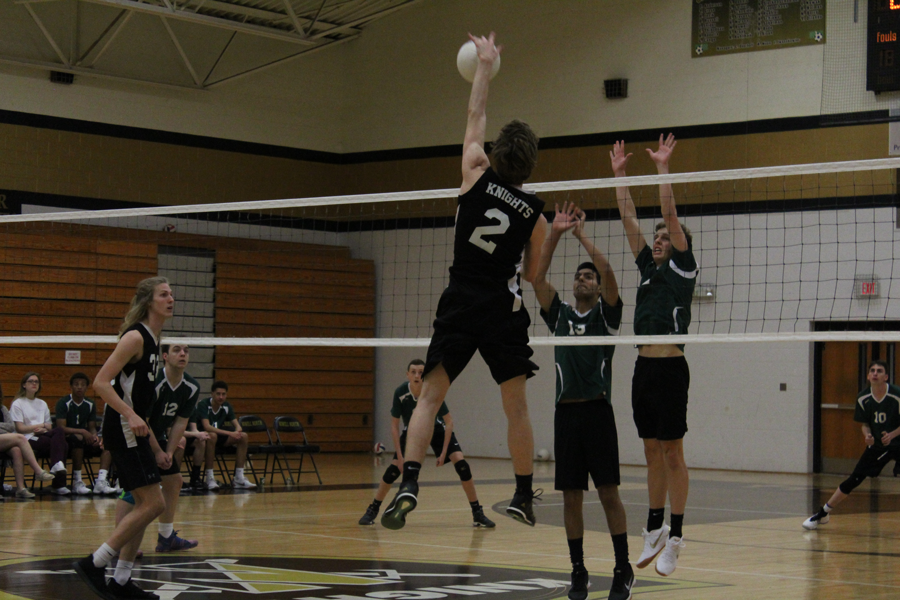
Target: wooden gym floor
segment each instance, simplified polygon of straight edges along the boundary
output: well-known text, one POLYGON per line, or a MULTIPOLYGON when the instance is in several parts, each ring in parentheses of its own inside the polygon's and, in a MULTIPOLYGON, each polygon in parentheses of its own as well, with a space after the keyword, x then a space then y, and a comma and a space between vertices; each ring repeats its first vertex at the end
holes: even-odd
MULTIPOLYGON (((536 463, 536 486, 546 490, 536 512, 539 524, 532 529, 502 516, 513 487, 511 464, 506 460, 469 459, 482 503, 497 526, 494 530, 473 529, 468 505, 453 468, 436 469, 427 462, 421 480, 420 504, 402 531, 357 526, 386 464, 384 460, 362 455, 321 455, 318 461, 325 485, 313 487, 314 476, 305 475, 299 490, 229 491, 181 498, 175 527, 183 537, 200 540, 199 548, 175 554, 155 554, 156 524, 148 528, 143 547, 146 554, 134 576, 141 585, 165 598, 194 599, 266 598, 316 600, 361 600, 369 598, 427 598, 565 599, 570 566, 562 519, 562 495, 552 490, 553 463, 536 463)), ((686 600, 765 598, 821 600, 859 598, 892 600, 900 597, 900 479, 867 480, 834 514, 830 523, 811 533, 799 524, 830 495, 842 477, 701 471, 693 471, 685 529, 685 544, 676 573, 665 579, 649 568, 636 571, 635 598, 686 600)), ((36 501, 5 500, 0 507, 0 598, 77 599, 93 597, 70 569, 71 561, 94 550, 113 527, 115 499, 44 497, 36 501)), ((614 556, 598 499, 586 493, 586 564, 593 578, 589 598, 607 598, 614 556)), ((627 511, 631 561, 639 556, 647 506, 644 468, 623 466, 621 493, 627 511)))

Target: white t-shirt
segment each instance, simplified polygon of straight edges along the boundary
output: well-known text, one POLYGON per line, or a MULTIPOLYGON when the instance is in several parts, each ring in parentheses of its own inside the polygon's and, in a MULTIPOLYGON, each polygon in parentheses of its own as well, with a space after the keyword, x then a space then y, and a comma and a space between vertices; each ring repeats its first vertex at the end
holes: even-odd
MULTIPOLYGON (((11 407, 10 412, 14 422, 20 422, 27 426, 49 423, 52 423, 48 405, 42 399, 36 398, 32 400, 23 397, 15 399, 11 407)), ((35 433, 25 433, 26 439, 31 439, 35 437, 35 433)))

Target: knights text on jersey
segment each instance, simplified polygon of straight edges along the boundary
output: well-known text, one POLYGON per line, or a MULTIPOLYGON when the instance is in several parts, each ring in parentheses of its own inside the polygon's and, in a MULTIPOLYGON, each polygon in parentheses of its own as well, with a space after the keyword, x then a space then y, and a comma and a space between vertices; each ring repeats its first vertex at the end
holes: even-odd
POLYGON ((512 311, 521 308, 520 278, 524 249, 543 210, 544 202, 535 195, 503 183, 492 169, 488 168, 472 188, 459 197, 455 229, 454 258, 450 271, 452 288, 454 280, 476 285, 483 295, 491 297, 504 296, 511 300, 512 311))
MULTIPOLYGON (((155 381, 159 364, 159 342, 144 323, 137 323, 124 332, 139 331, 143 339, 143 349, 141 358, 135 363, 126 364, 112 383, 116 392, 123 401, 131 407, 139 417, 146 421, 156 400, 155 381)), ((103 421, 103 433, 105 448, 113 450, 137 447, 136 437, 128 425, 127 420, 110 407, 103 421)))
MULTIPOLYGON (((900 387, 889 384, 885 395, 880 401, 876 400, 870 386, 866 388, 858 394, 854 417, 855 421, 868 425, 875 440, 875 446, 883 446, 881 439, 883 433, 892 431, 900 427, 900 387)), ((900 446, 900 436, 892 440, 890 446, 900 446)))

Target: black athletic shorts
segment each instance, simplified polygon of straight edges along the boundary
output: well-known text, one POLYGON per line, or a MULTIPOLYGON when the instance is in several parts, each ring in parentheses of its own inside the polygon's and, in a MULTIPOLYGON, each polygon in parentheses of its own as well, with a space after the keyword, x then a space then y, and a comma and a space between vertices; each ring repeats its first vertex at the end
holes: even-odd
POLYGON ((620 479, 617 433, 613 409, 605 399, 593 401, 557 404, 554 418, 555 490, 588 490, 588 474, 596 487, 607 485, 619 485, 620 479))
POLYGON ((136 437, 137 447, 121 450, 111 450, 111 456, 116 469, 119 484, 125 492, 130 492, 136 489, 160 483, 161 478, 154 454, 147 437, 136 437))
POLYGON ((885 466, 892 460, 896 461, 900 465, 900 445, 891 445, 887 446, 871 446, 866 448, 854 469, 853 474, 871 478, 878 477, 885 466))
POLYGON ((477 350, 488 366, 495 381, 499 384, 522 375, 531 378, 539 368, 531 359, 533 352, 529 345, 528 329, 531 322, 528 312, 524 309, 513 312, 511 302, 482 301, 474 290, 463 292, 451 286, 444 291, 438 305, 433 334, 427 353, 424 371, 426 375, 440 363, 452 382, 461 373, 477 350))
MULTIPOLYGON (((444 429, 441 427, 436 427, 430 442, 430 445, 436 457, 440 457, 443 450, 444 438, 444 429)), ((445 464, 449 461, 449 457, 456 452, 462 452, 461 448, 456 438, 455 433, 451 432, 451 436, 445 459, 445 464)), ((406 447, 407 431, 404 431, 401 435, 400 441, 401 449, 405 457, 406 447)), ((397 456, 395 451, 394 457, 396 460, 397 456)))
POLYGON ((688 390, 690 382, 690 372, 685 356, 653 358, 639 356, 636 361, 632 385, 632 398, 633 416, 640 438, 645 439, 672 440, 682 439, 688 430, 687 419, 688 390))

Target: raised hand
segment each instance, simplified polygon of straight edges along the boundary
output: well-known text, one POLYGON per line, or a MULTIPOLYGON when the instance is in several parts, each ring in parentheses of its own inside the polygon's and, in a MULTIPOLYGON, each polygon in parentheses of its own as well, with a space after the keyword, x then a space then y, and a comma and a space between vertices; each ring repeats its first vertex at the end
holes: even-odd
POLYGON ((586 220, 586 213, 580 209, 576 209, 575 219, 575 223, 573 229, 573 235, 580 240, 584 234, 584 227, 586 220))
POLYGON ((668 167, 668 162, 677 143, 674 137, 674 134, 670 133, 665 139, 663 134, 660 135, 658 148, 655 152, 648 148, 646 150, 651 158, 658 167, 668 167))
POLYGON ((579 209, 574 203, 564 202, 561 210, 559 204, 555 204, 555 213, 551 228, 551 231, 559 235, 575 227, 577 223, 579 209))
POLYGON ((502 45, 498 47, 494 44, 495 37, 495 33, 491 32, 488 37, 480 36, 476 37, 469 33, 468 35, 471 41, 475 44, 478 56, 480 61, 489 63, 491 65, 496 61, 502 49, 502 45))
POLYGON ((628 161, 632 155, 631 153, 626 154, 624 147, 624 140, 622 141, 616 141, 613 149, 610 153, 611 164, 614 175, 618 177, 625 176, 625 172, 628 161))

